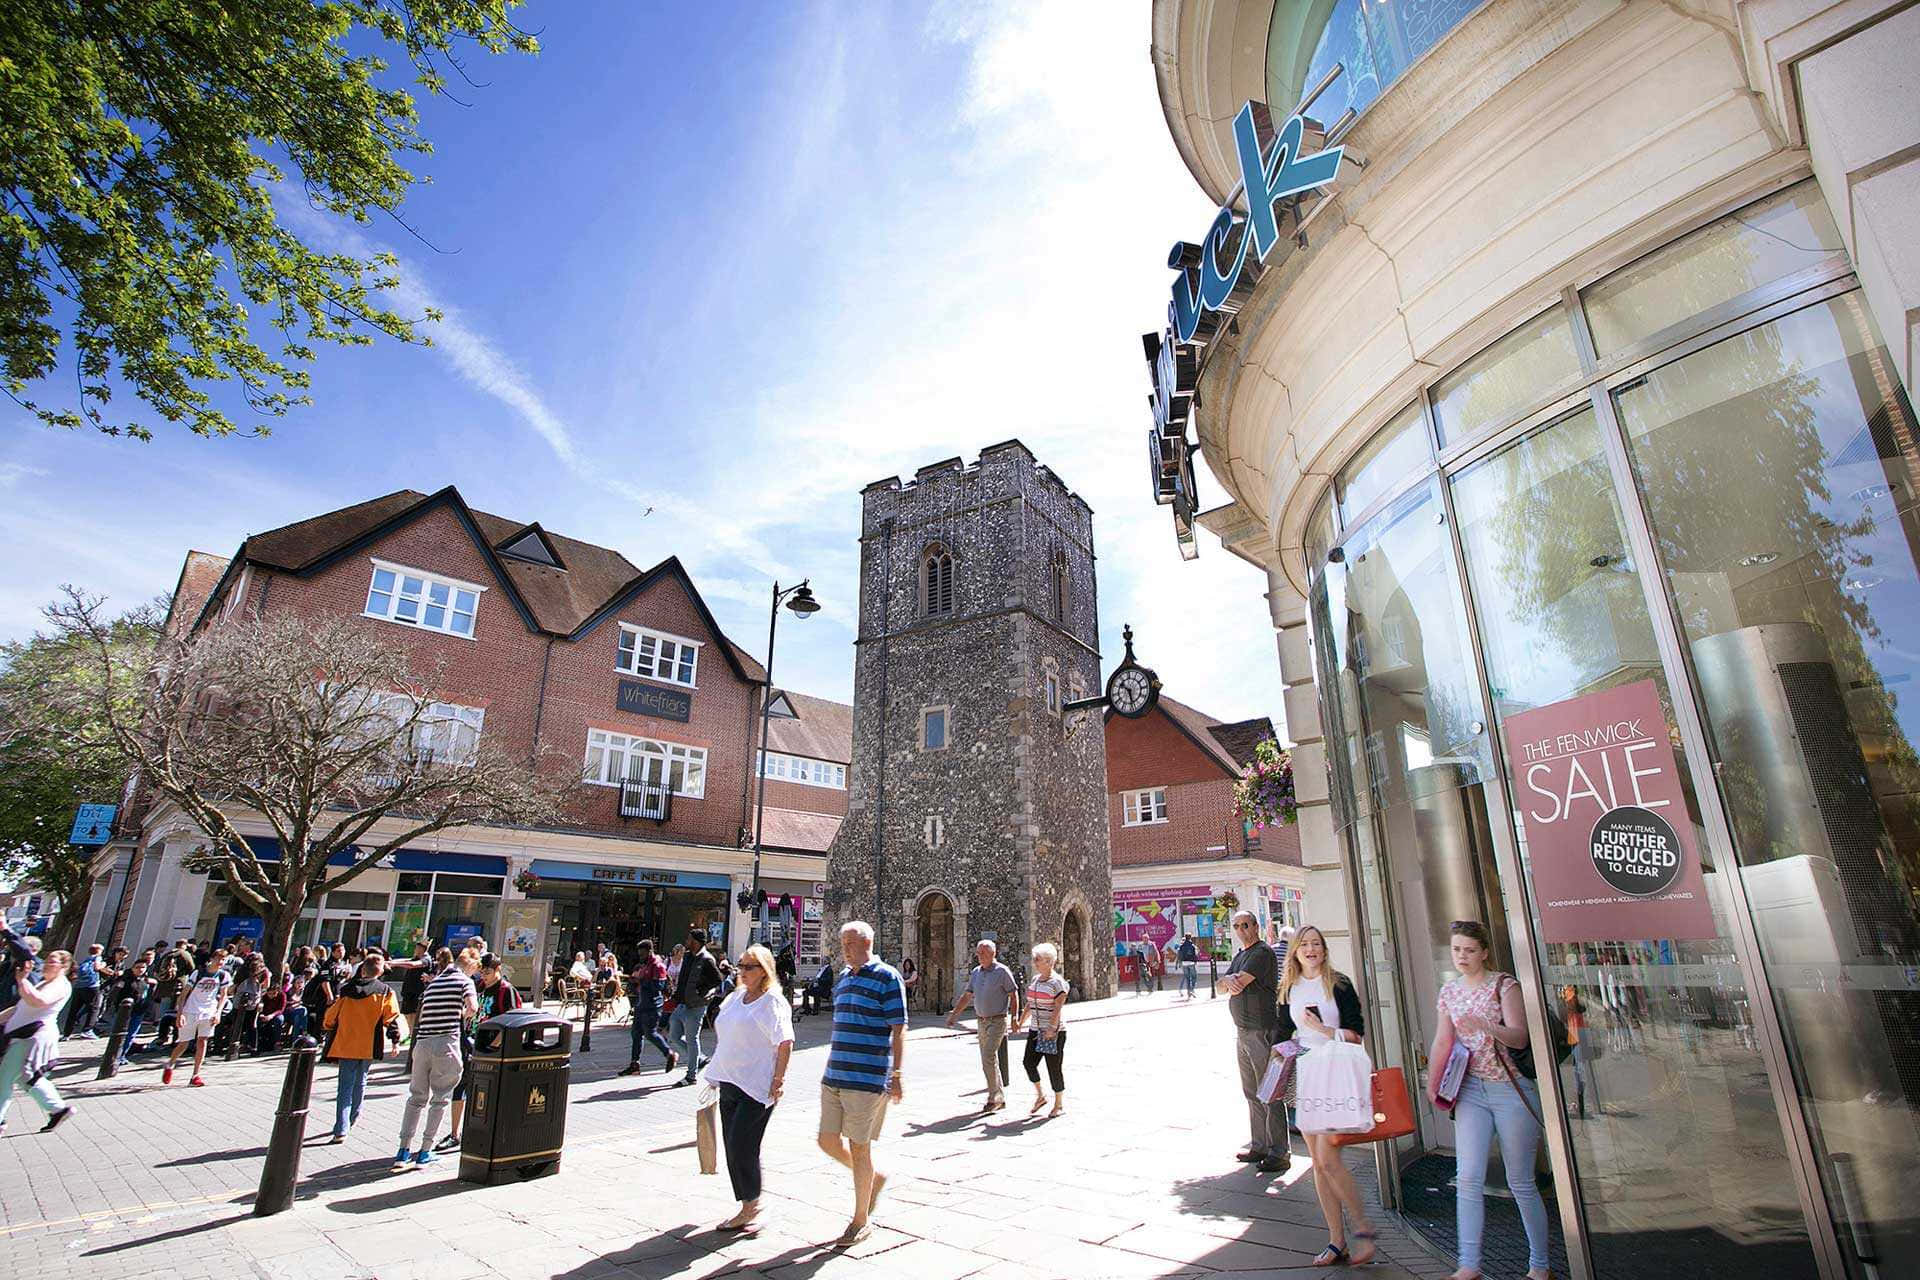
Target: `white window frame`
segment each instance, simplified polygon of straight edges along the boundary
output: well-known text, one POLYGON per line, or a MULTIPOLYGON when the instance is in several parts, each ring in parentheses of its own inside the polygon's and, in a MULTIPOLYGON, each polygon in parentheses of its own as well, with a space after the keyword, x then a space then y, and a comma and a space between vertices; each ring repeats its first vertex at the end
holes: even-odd
POLYGON ((1167 820, 1166 787, 1157 787, 1132 790, 1122 793, 1123 807, 1123 825, 1128 827, 1165 824, 1167 820))
POLYGON ((779 752, 768 751, 763 753, 763 771, 766 777, 794 782, 799 784, 839 790, 846 788, 846 765, 829 761, 779 752))
MULTIPOLYGON (((477 761, 479 737, 484 731, 485 709, 444 702, 424 702, 412 726, 408 745, 415 754, 425 756, 429 762, 469 767, 477 761)), ((414 699, 408 694, 397 692, 376 692, 369 695, 370 702, 397 731, 400 724, 413 715, 414 699)))
POLYGON ((486 586, 371 557, 372 570, 363 616, 424 630, 471 640, 476 638, 478 607, 486 586), (462 593, 472 596, 471 610, 463 610, 458 607, 462 593), (437 625, 427 621, 428 615, 436 609, 442 613, 442 620, 437 625), (406 616, 401 608, 408 600, 413 602, 413 616, 406 616), (461 615, 467 618, 467 629, 461 630, 454 624, 461 615), (378 611, 376 597, 385 597, 384 612, 378 611), (419 582, 418 591, 406 591, 408 582, 419 582), (434 594, 436 588, 443 589, 445 598, 436 601, 434 594), (391 575, 384 589, 381 584, 381 574, 391 575))
POLYGON ((707 748, 639 737, 615 731, 589 728, 583 764, 583 781, 590 785, 617 787, 624 778, 660 784, 673 780, 676 762, 679 766, 679 783, 672 787, 674 795, 697 799, 704 798, 708 756, 707 748), (634 763, 642 763, 642 773, 635 775, 634 763))
POLYGON ((687 637, 620 622, 615 665, 616 671, 687 688, 697 688, 698 659, 704 643, 687 637), (673 657, 665 657, 667 645, 673 646, 673 657), (642 657, 647 648, 652 652, 642 657))

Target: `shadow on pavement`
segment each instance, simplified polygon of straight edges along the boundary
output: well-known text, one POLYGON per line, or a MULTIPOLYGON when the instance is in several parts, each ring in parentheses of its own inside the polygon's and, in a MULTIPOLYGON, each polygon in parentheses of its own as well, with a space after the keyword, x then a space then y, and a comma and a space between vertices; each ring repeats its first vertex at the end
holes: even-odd
POLYGON ((188 1167, 205 1163, 260 1158, 268 1152, 266 1147, 247 1148, 205 1153, 158 1163, 153 1167, 163 1169, 167 1168, 188 1167))
POLYGON ((251 1217, 251 1213, 243 1213, 207 1222, 197 1222, 160 1233, 129 1240, 84 1251, 80 1256, 87 1257, 106 1256, 217 1230, 246 1220, 251 1217))
POLYGON ((348 1214, 366 1214, 397 1208, 415 1206, 455 1195, 471 1187, 476 1191, 482 1189, 476 1185, 462 1183, 456 1176, 425 1182, 417 1182, 398 1190, 378 1190, 373 1194, 357 1198, 334 1199, 327 1202, 326 1207, 330 1211, 348 1214))
POLYGON ((672 1273, 679 1280, 713 1280, 717 1277, 745 1272, 755 1275, 778 1273, 782 1280, 806 1280, 845 1255, 833 1244, 803 1244, 748 1261, 716 1251, 739 1241, 742 1237, 722 1235, 709 1228, 690 1223, 662 1230, 625 1248, 605 1254, 580 1268, 552 1275, 552 1280, 602 1280, 615 1268, 628 1267, 638 1271, 652 1271, 671 1255, 687 1254, 687 1262, 672 1273))

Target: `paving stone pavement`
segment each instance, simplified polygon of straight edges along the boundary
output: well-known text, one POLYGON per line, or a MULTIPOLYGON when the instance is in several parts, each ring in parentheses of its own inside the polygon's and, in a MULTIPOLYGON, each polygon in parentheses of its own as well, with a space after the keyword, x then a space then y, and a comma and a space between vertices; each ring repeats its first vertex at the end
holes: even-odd
MULTIPOLYGON (((210 1063, 207 1088, 160 1087, 157 1063, 94 1082, 95 1056, 62 1064, 59 1083, 80 1110, 55 1134, 40 1135, 38 1108, 18 1097, 0 1142, 0 1253, 9 1276, 160 1280, 354 1280, 598 1279, 907 1277, 913 1280, 1029 1280, 1231 1275, 1267 1280, 1325 1274, 1306 1265, 1326 1240, 1302 1157, 1283 1178, 1265 1177, 1232 1159, 1245 1137, 1245 1107, 1236 1090, 1225 1002, 1158 994, 1071 1005, 1067 1114, 1032 1120, 1016 1041, 1008 1109, 982 1118, 984 1090, 971 1033, 919 1015, 908 1037, 905 1102, 892 1108, 876 1159, 889 1179, 872 1238, 845 1252, 830 1247, 850 1213, 851 1179, 814 1147, 818 1084, 825 1062, 825 1019, 802 1019, 786 1097, 766 1137, 764 1230, 753 1240, 724 1239, 710 1229, 734 1208, 726 1175, 699 1176, 693 1138, 695 1094, 658 1072, 618 1079, 628 1039, 624 1025, 596 1025, 593 1053, 575 1056, 562 1169, 553 1176, 511 1186, 481 1187, 458 1182, 454 1158, 405 1174, 389 1174, 406 1087, 399 1063, 375 1066, 362 1119, 344 1145, 327 1145, 335 1069, 323 1065, 314 1091, 298 1201, 287 1213, 256 1219, 250 1213, 286 1059, 210 1063)), ((1452 1269, 1383 1218, 1381 1261, 1364 1270, 1371 1280, 1433 1280, 1452 1269)))

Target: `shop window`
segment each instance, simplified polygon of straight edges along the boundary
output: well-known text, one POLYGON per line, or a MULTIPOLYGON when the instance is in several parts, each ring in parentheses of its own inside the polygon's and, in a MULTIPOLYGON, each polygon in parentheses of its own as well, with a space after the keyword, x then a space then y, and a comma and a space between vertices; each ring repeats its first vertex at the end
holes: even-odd
POLYGON ((1123 825, 1132 826, 1156 824, 1167 821, 1166 792, 1164 788, 1150 788, 1123 792, 1123 825))
POLYGON ((1700 228, 1598 282, 1582 292, 1582 301, 1597 352, 1603 356, 1625 349, 1769 283, 1845 259, 1845 246, 1816 183, 1811 179, 1700 228))
POLYGON ((473 638, 478 595, 486 588, 376 560, 364 615, 420 628, 473 638))
POLYGON ((1431 395, 1442 444, 1456 443, 1489 428, 1520 418, 1526 411, 1551 399, 1552 392, 1575 379, 1581 370, 1570 323, 1565 311, 1557 305, 1494 343, 1436 384, 1431 395))
POLYGON ((589 731, 582 779, 590 784, 616 786, 624 780, 667 786, 677 795, 695 798, 704 797, 706 749, 679 744, 654 741, 596 729, 589 731))
POLYGON ((620 672, 695 688, 698 654, 701 644, 694 640, 624 624, 620 624, 616 667, 620 672))
POLYGON ((920 743, 923 750, 944 750, 948 744, 948 708, 924 708, 921 717, 920 743))
POLYGON ((1336 478, 1335 489, 1342 521, 1350 522, 1403 481, 1428 465, 1431 457, 1421 404, 1416 402, 1379 430, 1341 470, 1336 478))
POLYGON ((941 544, 934 544, 923 554, 920 575, 921 614, 926 617, 950 616, 954 610, 954 561, 950 552, 941 544))

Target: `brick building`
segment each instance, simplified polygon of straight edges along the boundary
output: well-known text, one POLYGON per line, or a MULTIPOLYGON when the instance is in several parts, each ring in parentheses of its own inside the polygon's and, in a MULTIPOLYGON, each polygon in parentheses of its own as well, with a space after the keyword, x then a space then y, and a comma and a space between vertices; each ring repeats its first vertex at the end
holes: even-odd
MULTIPOLYGON (((189 552, 167 625, 204 630, 246 615, 349 619, 415 654, 419 671, 439 668, 440 716, 464 732, 584 775, 561 822, 544 829, 465 828, 443 832, 311 906, 295 941, 383 942, 398 949, 422 934, 435 942, 476 930, 511 954, 523 983, 550 952, 601 940, 628 954, 639 937, 671 938, 693 927, 736 941, 748 922, 733 900, 752 881, 753 763, 765 679, 763 666, 724 636, 677 558, 641 570, 615 551, 470 508, 452 486, 430 495, 404 490, 249 537, 231 558, 189 552), (513 881, 528 870, 539 880, 528 898, 513 881)), ((108 848, 96 869, 100 884, 81 937, 145 942, 160 936, 224 936, 250 923, 223 884, 180 865, 200 837, 167 802, 140 812, 130 840, 108 848)), ((818 908, 834 803, 770 782, 763 888, 818 908)), ((850 756, 832 704, 785 693, 780 734, 809 733, 808 753, 843 770, 850 756)), ((265 825, 241 822, 261 857, 278 856, 265 825)))
MULTIPOLYGON (((1274 938, 1282 925, 1302 922, 1305 880, 1297 827, 1280 827, 1252 834, 1235 814, 1232 795, 1241 767, 1252 759, 1255 744, 1276 734, 1267 717, 1224 723, 1162 694, 1153 709, 1136 720, 1108 713, 1105 725, 1109 825, 1112 833, 1113 899, 1117 941, 1128 948, 1145 941, 1162 948, 1183 933, 1193 933, 1201 946, 1226 959, 1234 949, 1226 927, 1229 899, 1259 914, 1263 935, 1274 938)), ((1131 977, 1132 961, 1123 957, 1121 968, 1131 977)))
POLYGON ((1075 988, 1094 996, 1111 991, 1111 920, 1103 755, 1096 734, 1068 736, 1062 704, 1097 687, 1100 675, 1091 509, 1017 440, 985 448, 974 465, 952 459, 867 486, 862 495, 860 622, 855 666, 854 763, 847 818, 830 853, 835 919, 865 917, 875 925, 883 958, 913 957, 923 972, 917 1000, 934 1007, 950 1001, 974 939, 994 938, 1010 963, 1022 962, 1033 943, 1054 941, 1075 988))

